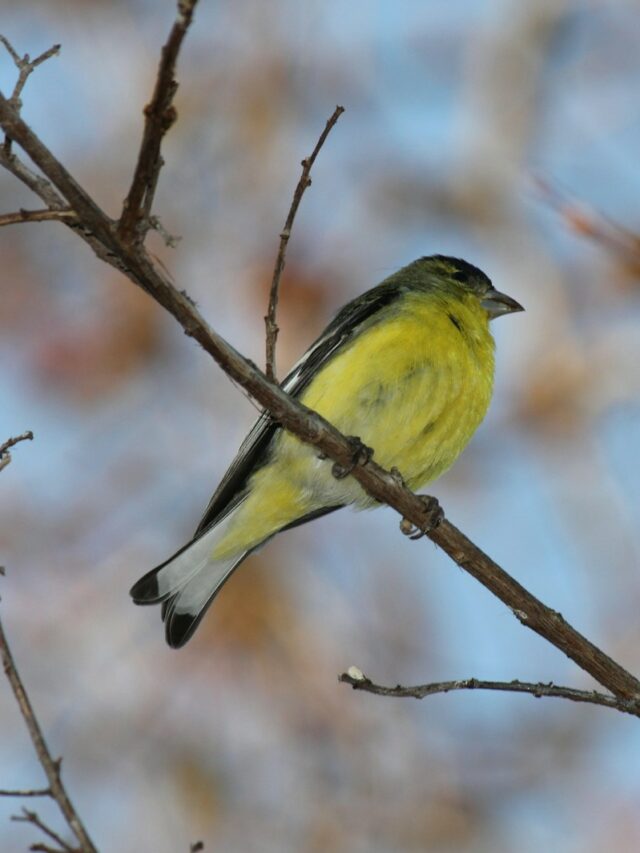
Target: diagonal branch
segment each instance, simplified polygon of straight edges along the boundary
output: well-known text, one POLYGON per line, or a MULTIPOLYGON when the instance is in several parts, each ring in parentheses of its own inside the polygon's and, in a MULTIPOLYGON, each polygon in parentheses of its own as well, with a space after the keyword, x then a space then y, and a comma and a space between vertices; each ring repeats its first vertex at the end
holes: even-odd
MULTIPOLYGON (((80 843, 83 853, 98 853, 72 803, 60 778, 60 760, 53 760, 27 693, 16 667, 2 624, 0 619, 0 655, 4 670, 26 724, 33 745, 40 763, 47 777, 51 796, 57 803, 69 826, 80 843)), ((28 820, 43 828, 43 827, 29 816, 35 813, 24 811, 24 820, 28 820)), ((63 846, 65 844, 57 836, 55 840, 63 846)), ((50 834, 50 829, 42 829, 50 834)))
POLYGON ((537 683, 523 682, 516 679, 508 682, 476 679, 453 680, 412 686, 397 685, 392 687, 375 684, 356 667, 350 667, 348 671, 338 676, 339 682, 351 685, 353 689, 387 697, 423 699, 428 696, 462 690, 483 690, 507 692, 526 693, 536 698, 547 697, 562 698, 577 702, 599 705, 640 717, 640 708, 637 702, 629 702, 611 695, 593 691, 588 691, 546 683, 537 683))
MULTIPOLYGON (((313 445, 341 466, 352 469, 351 474, 373 498, 392 507, 421 531, 428 523, 424 501, 406 488, 394 473, 384 470, 373 461, 364 460, 353 467, 353 444, 324 419, 284 393, 279 387, 268 381, 263 373, 211 329, 185 292, 177 290, 163 271, 153 263, 142 246, 124 242, 116 232, 111 221, 18 115, 5 98, 0 94, 0 126, 17 141, 76 212, 83 226, 74 230, 105 260, 142 288, 175 317, 185 331, 207 351, 227 374, 273 415, 275 420, 302 440, 313 445)), ((428 537, 439 546, 460 566, 505 603, 522 624, 534 631, 558 648, 615 695, 636 703, 640 701, 640 681, 568 624, 561 615, 543 604, 509 575, 450 522, 445 519, 427 532, 428 537)))
MULTIPOLYGON (((11 819, 16 822, 20 822, 31 823, 59 845, 60 850, 64 853, 79 853, 68 844, 53 830, 49 827, 41 820, 36 812, 23 808, 22 815, 13 815, 11 819)), ((54 849, 42 844, 33 844, 30 849, 33 850, 51 851, 54 849)))
POLYGON ((266 333, 266 376, 271 381, 276 381, 275 368, 275 352, 277 336, 279 331, 276 321, 276 315, 280 281, 284 269, 286 252, 296 214, 305 190, 311 185, 310 173, 314 163, 329 134, 344 111, 344 107, 338 105, 327 122, 311 155, 302 160, 302 173, 294 193, 290 209, 283 230, 280 235, 280 243, 271 284, 268 311, 265 317, 266 333))
POLYGON ((175 77, 177 59, 184 38, 191 23, 197 0, 178 0, 178 13, 166 43, 163 47, 154 90, 151 102, 144 108, 145 124, 139 153, 131 186, 125 200, 118 228, 120 237, 127 243, 142 243, 151 225, 150 215, 159 175, 164 162, 160 153, 162 139, 178 117, 172 102, 178 87, 175 77))

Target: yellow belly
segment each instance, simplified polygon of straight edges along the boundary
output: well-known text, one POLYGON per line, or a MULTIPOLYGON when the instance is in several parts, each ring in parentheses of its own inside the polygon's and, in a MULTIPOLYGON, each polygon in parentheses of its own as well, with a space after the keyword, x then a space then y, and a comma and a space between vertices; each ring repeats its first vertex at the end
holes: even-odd
MULTIPOLYGON (((493 344, 485 314, 472 306, 456 306, 456 316, 461 322, 464 334, 453 323, 446 310, 437 310, 422 297, 406 297, 400 309, 382 324, 372 326, 325 365, 301 396, 302 403, 317 411, 346 435, 355 435, 374 450, 374 459, 385 468, 397 467, 411 489, 419 489, 445 471, 459 456, 485 415, 491 397, 493 378, 493 344)), ((375 504, 352 477, 338 480, 331 474, 332 461, 318 459, 318 451, 283 431, 276 439, 271 462, 256 472, 250 482, 249 492, 214 552, 217 559, 255 546, 287 524, 321 507, 350 503, 362 508, 375 504)))

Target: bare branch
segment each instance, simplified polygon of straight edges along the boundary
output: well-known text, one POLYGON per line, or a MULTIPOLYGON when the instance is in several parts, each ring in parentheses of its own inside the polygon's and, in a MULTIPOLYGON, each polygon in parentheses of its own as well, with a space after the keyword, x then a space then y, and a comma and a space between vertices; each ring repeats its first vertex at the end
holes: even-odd
POLYGON ((283 230, 280 235, 280 243, 271 284, 268 309, 268 313, 265 317, 266 333, 266 376, 271 381, 276 381, 275 366, 275 353, 277 336, 279 331, 276 321, 276 316, 280 281, 284 269, 286 252, 296 214, 305 190, 311 185, 310 173, 314 163, 329 134, 345 110, 343 106, 337 106, 326 124, 311 155, 302 160, 302 172, 294 193, 290 209, 283 230))
POLYGON ((18 436, 10 438, 0 445, 0 471, 9 465, 11 461, 11 456, 9 452, 9 449, 22 441, 29 440, 33 440, 33 433, 30 431, 26 431, 18 436))
MULTIPOLYGON (((35 812, 23 808, 23 815, 13 815, 10 819, 16 822, 22 822, 31 823, 59 845, 60 849, 66 853, 77 853, 77 851, 63 840, 58 834, 44 823, 35 812)), ((30 850, 44 850, 48 851, 52 849, 44 845, 33 845, 30 850)))
POLYGON ((51 788, 44 788, 42 789, 17 789, 13 790, 9 789, 0 789, 0 796, 9 797, 33 797, 52 796, 51 788))
MULTIPOLYGON (((141 287, 178 320, 187 335, 192 337, 209 353, 228 375, 269 411, 278 423, 346 469, 373 498, 394 508, 417 528, 423 531, 430 520, 423 500, 406 489, 397 475, 384 470, 373 461, 364 460, 353 466, 353 444, 323 418, 292 399, 210 328, 187 295, 176 288, 162 270, 153 263, 143 246, 126 243, 115 232, 114 224, 16 113, 6 99, 0 94, 0 125, 26 152, 77 213, 83 227, 71 226, 92 247, 96 254, 141 287)), ((560 614, 547 607, 510 576, 450 522, 444 519, 436 526, 428 529, 427 536, 444 550, 457 564, 480 582, 509 607, 520 622, 552 643, 615 695, 635 702, 640 699, 640 681, 568 624, 560 614)))
POLYGON ((339 682, 351 685, 353 689, 388 697, 423 699, 428 696, 462 690, 482 690, 525 693, 537 698, 546 697, 562 698, 577 702, 599 705, 640 717, 640 705, 637 701, 631 702, 620 699, 615 696, 594 691, 586 691, 564 686, 559 686, 552 683, 532 683, 513 680, 508 682, 484 680, 474 678, 430 683, 413 686, 397 685, 393 687, 385 686, 374 683, 355 667, 350 667, 348 671, 338 676, 339 682))
MULTIPOLYGON (((0 619, 0 655, 5 673, 12 689, 28 731, 39 761, 47 777, 52 798, 56 801, 69 826, 79 841, 83 853, 98 853, 70 799, 60 777, 60 760, 54 760, 51 755, 27 693, 16 666, 0 619)), ((49 831, 45 829, 65 850, 73 850, 49 831)), ((30 817, 23 817, 27 820, 43 828, 38 822, 30 817)), ((35 815, 24 809, 25 815, 35 815)))
POLYGON ((149 228, 153 226, 150 215, 159 175, 163 162, 160 151, 163 138, 178 116, 172 102, 178 87, 175 78, 176 64, 181 46, 192 20, 197 0, 178 0, 178 13, 166 43, 163 47, 154 90, 151 102, 144 108, 145 124, 140 150, 131 186, 125 200, 118 228, 119 235, 126 243, 142 243, 149 228))
POLYGON ((72 210, 53 210, 49 209, 33 210, 19 209, 21 210, 5 214, 0 214, 0 227, 27 222, 62 221, 77 222, 77 215, 72 210))

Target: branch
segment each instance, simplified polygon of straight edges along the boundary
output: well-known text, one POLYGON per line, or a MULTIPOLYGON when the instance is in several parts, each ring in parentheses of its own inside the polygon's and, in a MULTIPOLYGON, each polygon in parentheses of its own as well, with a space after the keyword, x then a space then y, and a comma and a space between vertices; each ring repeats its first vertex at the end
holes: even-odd
POLYGON ((280 235, 280 243, 271 284, 268 311, 265 317, 266 333, 266 376, 271 381, 276 381, 275 368, 275 352, 277 336, 279 331, 276 321, 279 285, 284 268, 286 252, 296 214, 305 190, 311 185, 310 173, 314 163, 329 134, 344 111, 344 107, 337 106, 326 124, 311 155, 302 160, 302 173, 294 193, 290 209, 283 230, 280 235))
MULTIPOLYGON (((69 826, 77 838, 83 853, 98 853, 72 803, 60 778, 60 760, 53 760, 30 701, 15 664, 2 624, 0 619, 0 655, 5 673, 12 689, 27 728, 39 761, 47 777, 50 795, 57 803, 69 826)), ((66 850, 72 849, 37 820, 35 813, 24 810, 24 817, 15 819, 31 821, 53 837, 66 850)))
MULTIPOLYGON (((56 192, 49 182, 34 172, 17 158, 12 151, 12 138, 6 133, 3 145, 0 148, 0 164, 9 171, 44 201, 50 210, 60 210, 64 208, 64 202, 56 192)), ((47 59, 59 52, 60 45, 54 45, 33 61, 29 60, 28 54, 21 58, 6 37, 0 34, 0 41, 8 51, 19 71, 18 79, 8 102, 18 115, 22 106, 20 95, 30 73, 39 65, 47 59)))
POLYGON ((26 431, 18 436, 10 438, 0 445, 0 471, 9 465, 11 461, 11 456, 8 451, 19 442, 27 440, 33 440, 33 433, 30 431, 26 431))
POLYGON ((43 788, 41 789, 0 789, 0 796, 9 797, 34 797, 51 796, 51 788, 43 788))
MULTIPOLYGON (((18 822, 22 822, 31 823, 59 845, 60 850, 66 853, 78 853, 68 844, 53 830, 45 824, 44 824, 36 813, 23 808, 23 815, 12 815, 11 820, 18 822)), ((47 851, 49 853, 54 849, 42 844, 31 845, 31 850, 47 851)))
POLYGON ((525 693, 537 698, 546 697, 562 698, 577 702, 599 705, 640 717, 640 709, 638 703, 620 699, 614 696, 593 691, 586 691, 564 686, 559 686, 552 683, 532 683, 515 680, 508 682, 483 680, 474 678, 430 683, 421 685, 388 687, 374 683, 356 667, 350 667, 348 671, 338 676, 339 682, 351 685, 354 690, 358 690, 382 696, 403 698, 408 697, 420 699, 437 694, 461 690, 484 690, 508 692, 525 693))
MULTIPOLYGON (((112 222, 16 113, 7 100, 0 93, 0 125, 22 147, 77 214, 84 227, 75 230, 102 258, 147 292, 181 324, 186 334, 195 339, 233 380, 243 388, 285 428, 345 468, 373 498, 392 507, 417 528, 423 530, 430 520, 423 500, 408 490, 393 473, 383 469, 372 460, 364 459, 353 467, 353 444, 324 419, 284 393, 277 385, 270 383, 259 369, 243 357, 208 325, 186 293, 177 290, 162 269, 153 263, 143 246, 129 244, 119 237, 112 222)), ((553 644, 616 696, 640 702, 640 681, 568 624, 560 614, 547 607, 524 588, 445 518, 441 523, 427 532, 428 537, 439 546, 462 568, 479 581, 508 606, 520 622, 553 644)))
POLYGON ((15 212, 4 214, 0 214, 0 227, 8 225, 17 224, 27 222, 60 221, 66 221, 73 222, 77 221, 77 215, 71 210, 48 209, 32 210, 21 209, 15 212))
POLYGON ((125 200, 118 228, 119 235, 126 243, 142 243, 153 222, 149 219, 160 171, 164 162, 160 153, 162 140, 178 116, 172 102, 178 87, 175 78, 176 63, 183 40, 191 23, 197 0, 178 0, 178 13, 166 43, 163 47, 154 90, 151 101, 144 109, 145 125, 137 162, 131 186, 125 200))

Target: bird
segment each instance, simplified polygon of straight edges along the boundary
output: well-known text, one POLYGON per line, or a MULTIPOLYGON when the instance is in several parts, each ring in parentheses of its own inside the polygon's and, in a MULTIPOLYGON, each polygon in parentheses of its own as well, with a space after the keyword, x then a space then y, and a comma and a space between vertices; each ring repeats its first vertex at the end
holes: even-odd
MULTIPOLYGON (((495 289, 486 274, 463 259, 433 254, 414 261, 346 304, 282 381, 281 389, 324 417, 345 435, 353 436, 371 449, 378 464, 396 471, 414 492, 437 478, 455 462, 486 415, 493 391, 495 343, 488 324, 496 317, 525 310, 515 299, 495 289)), ((210 501, 192 539, 166 561, 143 576, 129 591, 136 605, 161 604, 167 644, 178 649, 191 638, 206 611, 234 570, 253 552, 278 533, 350 505, 359 510, 379 506, 352 476, 338 477, 330 459, 285 430, 265 410, 249 432, 210 501)))

